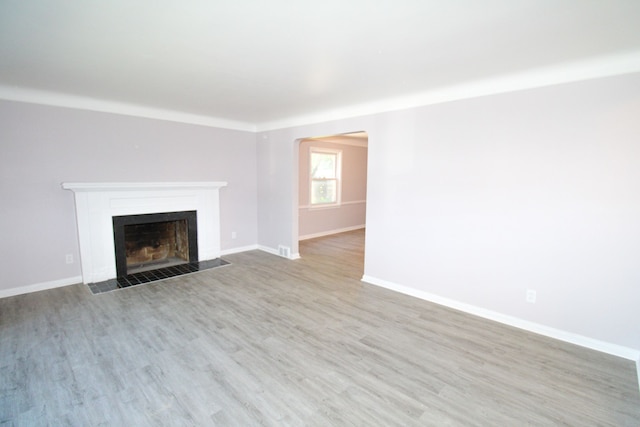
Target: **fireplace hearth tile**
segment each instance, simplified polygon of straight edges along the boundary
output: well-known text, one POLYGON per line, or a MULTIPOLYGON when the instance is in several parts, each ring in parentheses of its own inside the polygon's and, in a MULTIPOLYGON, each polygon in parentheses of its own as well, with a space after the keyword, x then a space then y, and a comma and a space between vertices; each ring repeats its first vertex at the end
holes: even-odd
POLYGON ((198 262, 189 263, 132 274, 115 279, 111 279, 106 281, 87 284, 94 295, 120 289, 159 281, 174 277, 190 274, 230 264, 221 258, 216 259, 198 262))

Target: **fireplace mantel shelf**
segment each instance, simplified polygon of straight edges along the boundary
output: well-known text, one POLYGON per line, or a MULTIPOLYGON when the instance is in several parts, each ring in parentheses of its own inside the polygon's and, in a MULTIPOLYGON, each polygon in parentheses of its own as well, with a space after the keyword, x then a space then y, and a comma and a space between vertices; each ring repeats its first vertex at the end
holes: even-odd
POLYGON ((95 283, 115 278, 117 274, 114 241, 113 217, 117 216, 189 211, 197 211, 198 262, 214 259, 220 257, 220 221, 219 190, 228 184, 224 182, 64 182, 61 187, 74 193, 82 269, 83 283, 95 283))
POLYGON ((119 191, 161 190, 197 189, 218 189, 227 185, 227 182, 63 182, 61 188, 75 192, 119 191))

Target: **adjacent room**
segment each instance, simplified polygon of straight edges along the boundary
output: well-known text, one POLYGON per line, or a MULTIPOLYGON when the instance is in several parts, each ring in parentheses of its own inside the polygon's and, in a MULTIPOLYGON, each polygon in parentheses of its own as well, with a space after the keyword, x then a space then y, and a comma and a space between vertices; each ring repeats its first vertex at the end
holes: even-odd
POLYGON ((640 421, 640 3, 634 0, 588 1, 337 1, 91 2, 81 1, 9 0, 0 3, 0 260, 0 425, 319 425, 586 425, 637 426, 640 421))
POLYGON ((366 228, 366 210, 368 139, 367 133, 362 131, 324 137, 305 138, 301 140, 298 146, 299 159, 298 166, 298 235, 299 240, 303 240, 366 228))

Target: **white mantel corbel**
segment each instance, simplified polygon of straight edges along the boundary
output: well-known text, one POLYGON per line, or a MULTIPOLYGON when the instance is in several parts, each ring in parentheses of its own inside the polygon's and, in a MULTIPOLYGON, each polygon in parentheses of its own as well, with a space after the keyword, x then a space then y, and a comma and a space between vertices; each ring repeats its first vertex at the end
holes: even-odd
POLYGON ((227 185, 227 182, 130 182, 114 183, 68 182, 62 184, 62 188, 74 192, 83 281, 85 283, 93 283, 115 278, 116 274, 115 252, 112 217, 117 216, 196 210, 197 212, 199 262, 220 257, 220 222, 219 189, 227 185))

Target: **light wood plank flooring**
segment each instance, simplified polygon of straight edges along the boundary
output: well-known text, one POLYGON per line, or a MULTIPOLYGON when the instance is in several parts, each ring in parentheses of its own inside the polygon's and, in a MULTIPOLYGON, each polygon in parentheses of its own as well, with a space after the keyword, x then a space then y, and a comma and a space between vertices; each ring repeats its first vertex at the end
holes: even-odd
POLYGON ((257 250, 225 257, 232 265, 152 284, 94 295, 82 284, 0 300, 0 425, 139 426, 288 426, 519 426, 523 425, 640 426, 640 397, 634 363, 518 330, 361 282, 364 233, 360 231, 301 242, 302 260, 290 261, 257 250))

